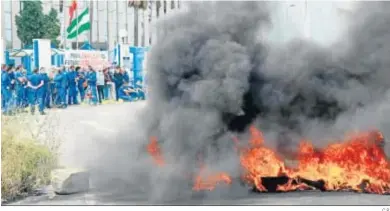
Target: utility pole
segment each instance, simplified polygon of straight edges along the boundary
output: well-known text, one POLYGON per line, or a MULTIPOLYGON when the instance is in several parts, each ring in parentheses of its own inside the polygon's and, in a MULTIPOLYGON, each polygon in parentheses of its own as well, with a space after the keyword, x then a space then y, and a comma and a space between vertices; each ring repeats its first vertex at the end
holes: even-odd
POLYGON ((110 48, 110 30, 109 25, 110 27, 109 22, 109 13, 110 15, 109 8, 109 1, 106 1, 106 5, 107 17, 107 27, 106 25, 107 29, 107 50, 111 49, 110 48))
MULTIPOLYGON (((127 30, 125 31, 128 31, 128 5, 126 1, 125 12, 125 27, 123 27, 127 30)), ((126 40, 126 44, 128 44, 128 35, 127 33, 126 40)))
POLYGON ((134 9, 134 45, 137 46, 139 45, 138 38, 139 37, 138 34, 138 7, 133 7, 134 9))
POLYGON ((119 43, 119 14, 118 10, 119 12, 118 4, 118 0, 116 0, 116 42, 119 43))
POLYGON ((100 39, 99 41, 99 32, 100 26, 99 28, 100 23, 99 12, 99 3, 97 0, 96 5, 97 10, 96 8, 97 12, 96 16, 97 18, 97 41, 99 44, 100 39))

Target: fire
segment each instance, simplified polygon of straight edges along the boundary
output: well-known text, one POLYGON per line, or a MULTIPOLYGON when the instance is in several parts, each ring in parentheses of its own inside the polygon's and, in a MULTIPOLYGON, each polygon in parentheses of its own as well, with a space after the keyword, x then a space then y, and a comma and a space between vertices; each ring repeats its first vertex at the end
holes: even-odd
POLYGON ((208 172, 205 166, 206 165, 201 164, 200 170, 198 174, 195 178, 193 188, 194 191, 208 190, 211 191, 215 189, 216 185, 221 184, 229 184, 233 183, 231 178, 228 174, 223 172, 213 173, 208 172))
POLYGON ((156 165, 160 166, 164 166, 165 162, 162 156, 162 154, 156 137, 151 137, 150 139, 150 143, 148 144, 147 149, 148 153, 150 154, 154 161, 156 165))
MULTIPOLYGON (((266 185, 264 185, 263 180, 273 178, 285 178, 286 182, 282 184, 278 184, 275 190, 280 191, 286 191, 316 189, 331 191, 342 190, 351 190, 359 192, 368 192, 380 194, 385 194, 390 193, 390 163, 383 149, 384 139, 382 133, 375 131, 348 134, 343 141, 334 142, 322 149, 316 149, 310 141, 306 140, 301 141, 296 153, 292 153, 295 157, 297 164, 295 167, 288 167, 283 159, 279 156, 277 152, 265 146, 262 132, 253 126, 248 129, 251 136, 249 142, 243 147, 237 138, 233 137, 235 148, 239 155, 242 171, 241 178, 245 183, 254 187, 259 191, 268 191, 266 185)), ((220 172, 214 173, 208 169, 201 163, 199 173, 195 175, 193 189, 194 191, 207 190, 214 190, 217 185, 222 184, 232 184, 232 178, 226 172, 220 172)), ((152 137, 147 150, 157 165, 163 165, 164 161, 157 143, 157 138, 152 137)))
POLYGON ((349 134, 343 142, 331 144, 323 149, 315 149, 313 145, 308 141, 301 141, 297 154, 298 168, 287 168, 284 163, 277 155, 274 151, 262 145, 264 141, 260 131, 252 127, 250 129, 251 133, 250 148, 241 152, 241 164, 244 170, 243 178, 250 184, 252 184, 260 191, 267 191, 261 182, 261 178, 286 176, 290 179, 287 184, 278 186, 278 191, 288 191, 306 189, 311 186, 306 183, 302 183, 302 178, 306 181, 318 182, 323 181, 325 190, 333 191, 338 190, 352 190, 360 192, 365 191, 380 194, 390 193, 390 164, 386 157, 384 151, 381 147, 384 141, 383 136, 379 131, 373 131, 362 133, 349 134), (257 146, 253 145, 256 142, 257 146))

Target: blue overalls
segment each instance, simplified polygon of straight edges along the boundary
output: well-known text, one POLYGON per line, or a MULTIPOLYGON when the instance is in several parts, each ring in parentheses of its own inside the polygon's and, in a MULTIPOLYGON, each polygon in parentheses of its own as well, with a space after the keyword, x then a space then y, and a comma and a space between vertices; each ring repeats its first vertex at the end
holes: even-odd
POLYGON ((54 82, 56 90, 56 97, 55 102, 57 106, 65 107, 63 100, 63 96, 65 91, 65 87, 63 87, 63 80, 64 74, 62 73, 57 73, 54 78, 54 82))
POLYGON ((130 81, 130 79, 129 75, 127 71, 125 71, 123 75, 124 84, 128 85, 130 81))
POLYGON ((86 79, 84 78, 86 77, 84 72, 78 72, 77 75, 78 79, 79 77, 77 84, 78 90, 80 94, 81 103, 82 101, 83 103, 85 96, 85 90, 83 84, 84 83, 86 79))
POLYGON ((63 76, 62 79, 64 80, 62 81, 64 88, 64 92, 62 97, 64 98, 64 103, 65 107, 66 107, 68 103, 69 89, 69 84, 68 75, 69 71, 67 70, 66 70, 62 72, 63 76))
POLYGON ((135 87, 137 90, 137 95, 138 99, 143 100, 145 100, 145 94, 142 88, 144 86, 140 85, 143 83, 141 82, 140 81, 138 85, 138 82, 135 86, 135 87))
POLYGON ((50 89, 49 85, 50 79, 47 74, 48 73, 40 73, 41 77, 44 82, 44 85, 40 88, 42 89, 40 98, 42 98, 41 102, 40 107, 44 108, 45 107, 50 108, 50 89))
POLYGON ((2 109, 3 113, 8 113, 11 99, 11 81, 8 72, 4 70, 2 70, 1 79, 1 87, 2 105, 2 109))
POLYGON ((10 73, 9 71, 9 76, 11 83, 10 88, 11 96, 9 104, 10 110, 14 110, 14 109, 16 106, 16 86, 15 82, 16 84, 15 78, 16 80, 15 74, 16 76, 15 72, 11 71, 10 73))
POLYGON ((119 98, 119 90, 120 88, 123 84, 124 79, 124 75, 120 73, 114 73, 113 78, 113 80, 115 84, 115 91, 116 99, 118 102, 119 98))
POLYGON ((97 80, 97 76, 95 71, 90 71, 87 76, 88 88, 91 92, 92 102, 94 105, 97 105, 97 86, 96 82, 97 80))
MULTIPOLYGON (((39 110, 42 114, 43 112, 43 107, 40 106, 41 104, 42 98, 40 97, 42 94, 42 87, 36 89, 29 87, 28 88, 28 96, 31 112, 32 113, 36 112, 35 111, 35 105, 39 105, 39 110)), ((33 75, 28 76, 28 80, 32 86, 38 86, 43 80, 40 74, 36 73, 31 74, 33 75)))
POLYGON ((68 93, 69 84, 68 77, 68 73, 69 72, 65 71, 61 73, 62 77, 61 86, 63 90, 61 96, 61 102, 63 102, 63 105, 66 109, 68 101, 67 103, 68 97, 67 99, 68 93))
POLYGON ((26 102, 25 101, 26 95, 25 97, 26 92, 26 88, 27 82, 25 81, 26 77, 19 71, 17 72, 15 72, 16 84, 16 105, 17 109, 21 109, 24 108, 26 102))
POLYGON ((123 85, 119 88, 118 92, 118 96, 120 100, 121 99, 127 102, 134 101, 137 97, 137 93, 133 92, 128 95, 126 94, 125 90, 133 87, 127 85, 123 85))
POLYGON ((49 88, 50 92, 49 90, 50 96, 50 102, 49 106, 51 107, 51 105, 56 105, 56 89, 54 79, 51 79, 49 82, 49 88))
POLYGON ((73 104, 74 105, 78 104, 77 99, 77 88, 76 79, 77 75, 76 71, 72 70, 70 70, 67 74, 69 88, 68 91, 68 104, 71 105, 73 104))

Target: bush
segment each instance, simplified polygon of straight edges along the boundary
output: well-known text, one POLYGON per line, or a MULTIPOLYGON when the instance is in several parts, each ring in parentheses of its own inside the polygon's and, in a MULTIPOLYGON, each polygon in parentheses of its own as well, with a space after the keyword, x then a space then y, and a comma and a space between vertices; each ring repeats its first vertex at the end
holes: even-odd
POLYGON ((24 121, 20 118, 10 118, 4 119, 4 116, 2 119, 2 132, 1 136, 2 140, 1 157, 1 186, 2 200, 8 201, 27 195, 38 188, 48 184, 50 181, 50 175, 51 171, 56 165, 57 156, 55 152, 56 148, 49 145, 45 142, 39 140, 38 136, 34 136, 27 128, 32 126, 34 121, 24 121))

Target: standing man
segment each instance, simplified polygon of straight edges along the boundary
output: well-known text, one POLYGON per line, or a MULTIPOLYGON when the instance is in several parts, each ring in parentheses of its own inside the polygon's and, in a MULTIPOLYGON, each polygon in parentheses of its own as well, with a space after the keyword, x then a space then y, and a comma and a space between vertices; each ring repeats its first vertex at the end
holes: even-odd
POLYGON ((102 70, 100 69, 97 73, 97 89, 99 101, 99 104, 102 104, 102 100, 106 99, 105 98, 104 93, 104 85, 105 83, 104 78, 104 74, 102 70))
POLYGON ((88 73, 87 78, 88 88, 90 89, 92 100, 93 105, 97 105, 97 75, 95 70, 90 66, 88 66, 88 73))
POLYGON ((49 105, 46 106, 51 107, 54 105, 55 105, 55 101, 56 97, 55 99, 56 92, 54 79, 56 70, 56 67, 53 67, 50 71, 48 77, 49 75, 49 105))
MULTIPOLYGON (((42 86, 44 85, 44 81, 41 76, 38 72, 38 69, 34 69, 33 74, 32 74, 27 77, 28 83, 27 85, 28 89, 28 95, 31 112, 31 114, 34 114, 35 112, 35 108, 36 104, 42 105, 41 100, 42 102, 42 98, 39 96, 42 95, 42 86)), ((42 116, 43 115, 45 114, 43 109, 45 109, 43 107, 39 106, 39 110, 42 116)))
POLYGON ((115 86, 115 89, 116 101, 120 100, 119 99, 119 90, 121 86, 122 86, 124 81, 124 77, 123 74, 122 74, 119 66, 117 66, 117 69, 116 67, 115 72, 113 78, 115 86))
POLYGON ((39 89, 41 89, 40 94, 41 94, 40 98, 42 98, 39 105, 42 109, 42 111, 44 107, 50 108, 50 79, 45 69, 46 68, 41 68, 40 71, 40 75, 43 81, 44 81, 44 85, 39 89))
POLYGON ((9 106, 11 99, 11 80, 8 72, 12 69, 9 67, 2 67, 1 82, 1 90, 2 104, 3 114, 5 115, 9 115, 10 113, 9 106))
POLYGON ((85 91, 84 84, 86 80, 86 78, 85 74, 84 69, 83 69, 78 66, 77 68, 76 66, 77 82, 77 87, 78 91, 80 94, 80 98, 81 102, 84 102, 85 95, 85 91))
POLYGON ((68 76, 68 72, 66 68, 64 68, 61 72, 62 77, 61 85, 63 93, 62 91, 61 96, 61 102, 63 102, 63 104, 62 108, 66 108, 68 104, 68 91, 69 83, 68 76))
POLYGON ((25 91, 27 84, 27 79, 24 73, 24 71, 22 67, 20 66, 18 66, 14 74, 15 78, 16 100, 16 108, 18 112, 22 111, 24 108, 24 100, 26 96, 25 95, 25 91))
POLYGON ((15 68, 12 66, 10 66, 10 70, 8 72, 9 77, 11 82, 10 89, 11 95, 9 104, 9 108, 12 113, 16 106, 16 85, 15 68))
POLYGON ((67 74, 69 88, 68 91, 68 104, 71 105, 76 105, 78 104, 77 97, 77 84, 76 80, 77 76, 77 72, 75 70, 74 66, 71 66, 71 67, 68 73, 67 74))
POLYGON ((61 68, 56 73, 54 77, 54 80, 56 92, 56 97, 55 101, 56 105, 60 108, 65 108, 66 106, 64 100, 65 91, 65 87, 63 81, 64 76, 63 72, 64 70, 65 69, 61 68))
POLYGON ((64 105, 66 108, 69 102, 69 84, 68 73, 70 68, 73 68, 73 65, 69 67, 64 67, 63 71, 61 71, 61 74, 65 77, 62 77, 63 81, 62 81, 64 88, 64 95, 62 97, 66 100, 64 101, 64 105))
POLYGON ((23 68, 22 71, 22 75, 24 83, 23 82, 24 87, 23 88, 23 93, 22 104, 23 110, 21 111, 23 111, 25 110, 23 109, 28 107, 28 97, 27 80, 27 70, 23 68))

